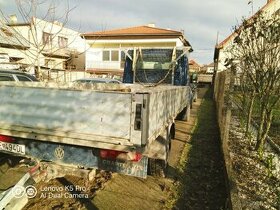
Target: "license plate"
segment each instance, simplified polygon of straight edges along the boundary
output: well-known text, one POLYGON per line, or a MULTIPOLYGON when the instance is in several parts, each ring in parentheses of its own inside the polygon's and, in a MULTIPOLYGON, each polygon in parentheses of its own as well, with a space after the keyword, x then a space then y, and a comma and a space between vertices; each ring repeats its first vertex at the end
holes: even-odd
POLYGON ((17 144, 4 142, 0 142, 0 151, 3 150, 1 151, 6 151, 19 154, 25 154, 25 145, 21 145, 17 144))

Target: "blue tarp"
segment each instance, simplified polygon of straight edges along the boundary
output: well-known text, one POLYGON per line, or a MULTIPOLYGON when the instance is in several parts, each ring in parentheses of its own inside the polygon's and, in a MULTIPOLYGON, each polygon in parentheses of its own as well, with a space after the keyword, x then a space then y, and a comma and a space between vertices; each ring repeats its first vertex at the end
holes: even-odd
POLYGON ((126 57, 124 70, 123 79, 123 83, 133 83, 133 75, 132 66, 133 62, 127 57, 126 57))

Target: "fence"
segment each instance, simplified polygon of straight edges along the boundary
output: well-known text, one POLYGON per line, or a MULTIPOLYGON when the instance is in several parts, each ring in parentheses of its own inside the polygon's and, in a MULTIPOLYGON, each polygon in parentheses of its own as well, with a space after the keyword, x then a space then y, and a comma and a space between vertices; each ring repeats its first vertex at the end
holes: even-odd
POLYGON ((216 74, 214 85, 214 99, 216 104, 216 108, 218 123, 220 131, 221 145, 224 157, 227 176, 228 180, 227 180, 229 192, 230 199, 230 203, 229 208, 234 209, 232 210, 237 210, 241 209, 241 205, 239 199, 232 169, 232 166, 229 154, 229 133, 231 117, 231 108, 232 106, 230 97, 230 93, 233 88, 234 80, 231 78, 234 78, 230 70, 226 70, 216 74))
POLYGON ((228 116, 230 111, 229 106, 227 99, 229 99, 228 95, 229 91, 230 83, 230 71, 229 70, 221 72, 218 72, 215 78, 214 89, 214 97, 216 105, 217 113, 217 117, 221 135, 221 139, 227 139, 227 127, 229 126, 225 126, 228 122, 229 120, 227 116, 227 114, 228 116))

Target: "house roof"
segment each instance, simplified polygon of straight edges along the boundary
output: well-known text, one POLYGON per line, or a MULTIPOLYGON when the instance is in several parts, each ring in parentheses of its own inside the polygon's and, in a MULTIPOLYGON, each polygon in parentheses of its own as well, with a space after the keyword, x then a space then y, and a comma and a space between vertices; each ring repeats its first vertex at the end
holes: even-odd
MULTIPOLYGON (((266 2, 268 3, 266 4, 261 8, 253 15, 249 18, 247 19, 249 20, 253 19, 255 17, 260 13, 265 11, 273 4, 277 1, 279 0, 270 0, 266 2)), ((236 36, 236 32, 234 32, 231 34, 216 46, 216 48, 223 48, 224 46, 225 45, 233 38, 236 36)), ((236 30, 240 30, 241 26, 238 26, 240 27, 236 30)))
POLYGON ((111 30, 104 31, 92 32, 82 34, 82 36, 87 37, 92 37, 96 36, 100 37, 113 36, 118 36, 137 35, 172 35, 181 36, 182 34, 182 32, 166 29, 159 28, 147 26, 138 26, 134 27, 126 28, 111 30))
POLYGON ((200 67, 200 66, 196 61, 192 60, 190 60, 189 63, 189 65, 191 65, 195 67, 200 67))
POLYGON ((150 26, 148 26, 142 25, 144 26, 139 26, 127 28, 103 31, 91 32, 81 34, 82 37, 89 40, 92 39, 100 39, 104 40, 117 39, 147 39, 166 38, 180 38, 182 42, 183 42, 185 46, 189 46, 191 47, 190 43, 188 42, 181 31, 177 31, 168 29, 158 28, 150 26))
POLYGON ((206 66, 210 67, 214 67, 215 63, 214 65, 214 62, 211 63, 206 66))

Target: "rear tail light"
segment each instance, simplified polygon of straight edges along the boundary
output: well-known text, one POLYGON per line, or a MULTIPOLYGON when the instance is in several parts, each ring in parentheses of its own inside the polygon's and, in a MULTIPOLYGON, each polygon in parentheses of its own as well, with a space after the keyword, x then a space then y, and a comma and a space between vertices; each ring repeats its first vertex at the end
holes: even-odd
POLYGON ((141 160, 142 158, 142 154, 140 153, 135 153, 134 158, 131 160, 137 162, 141 160))
POLYGON ((118 155, 122 153, 123 152, 112 150, 100 150, 100 154, 101 158, 108 159, 116 159, 118 155))
POLYGON ((142 154, 137 152, 124 152, 113 150, 100 150, 100 157, 104 159, 119 160, 125 160, 137 162, 141 160, 142 158, 142 154))
POLYGON ((4 135, 0 135, 0 141, 5 142, 9 142, 10 143, 15 141, 13 137, 4 135))

